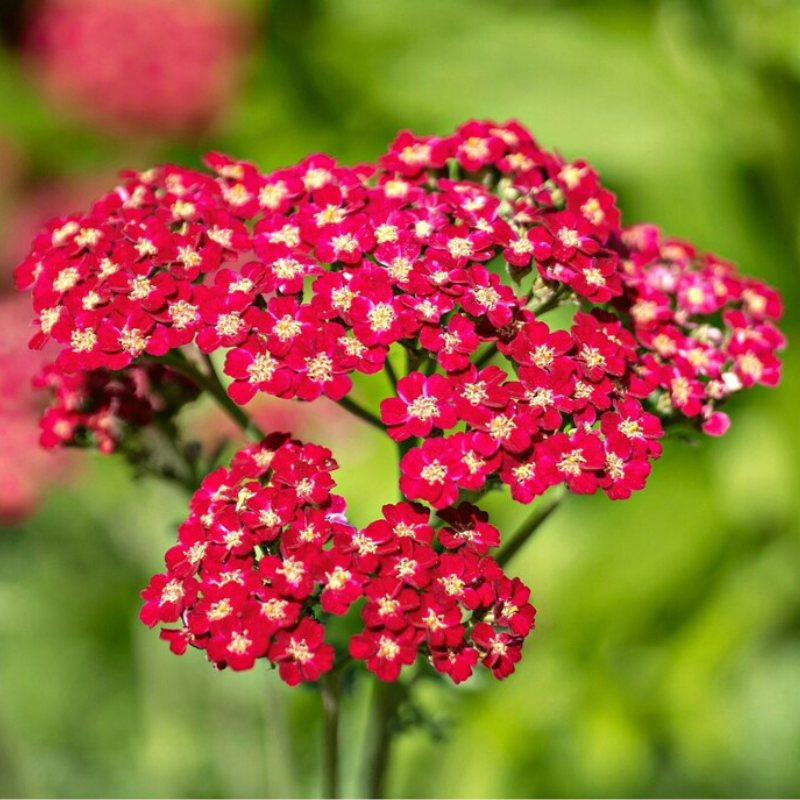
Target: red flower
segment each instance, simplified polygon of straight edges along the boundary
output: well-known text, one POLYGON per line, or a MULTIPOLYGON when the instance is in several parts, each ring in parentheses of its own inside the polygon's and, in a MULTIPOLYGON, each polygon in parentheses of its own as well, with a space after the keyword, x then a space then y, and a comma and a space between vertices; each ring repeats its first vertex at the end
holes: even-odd
POLYGON ((387 542, 393 537, 398 544, 403 541, 427 545, 431 544, 434 536, 434 528, 429 524, 430 516, 430 511, 421 504, 401 502, 397 504, 388 504, 381 507, 384 519, 373 522, 366 528, 366 532, 374 539, 387 542))
POLYGON ((409 619, 413 625, 425 632, 426 640, 431 648, 454 648, 463 643, 465 635, 465 629, 462 623, 462 611, 457 602, 451 598, 444 600, 426 592, 420 599, 419 607, 409 614, 409 619))
POLYGON ((471 632, 471 641, 478 647, 482 654, 482 662, 487 668, 491 669, 496 678, 501 679, 507 677, 515 671, 515 664, 520 660, 522 642, 521 637, 515 636, 504 631, 500 632, 495 631, 489 624, 481 622, 475 625, 471 632))
POLYGON ((637 446, 628 441, 624 437, 612 436, 605 441, 606 456, 603 476, 598 483, 611 499, 627 499, 632 492, 643 489, 651 468, 648 458, 648 452, 646 446, 637 446))
POLYGON ((463 546, 467 550, 480 554, 486 554, 489 549, 500 545, 500 538, 499 531, 493 526, 488 524, 489 514, 470 503, 464 502, 455 507, 443 509, 437 512, 437 516, 451 525, 438 531, 438 539, 445 548, 456 550, 463 546))
POLYGON ((283 596, 298 600, 304 600, 310 596, 314 587, 314 578, 310 563, 302 557, 310 558, 315 551, 310 547, 305 550, 284 558, 273 556, 265 556, 259 563, 259 575, 283 596))
POLYGON ((449 401, 453 394, 453 389, 449 381, 441 375, 434 375, 428 378, 418 372, 413 372, 398 382, 397 390, 398 398, 388 398, 381 403, 381 419, 386 424, 389 436, 396 441, 401 441, 411 436, 426 437, 434 427, 445 430, 454 426, 457 420, 456 413, 449 401))
POLYGON ((403 583, 416 589, 423 589, 432 581, 432 569, 439 563, 439 558, 436 552, 430 545, 419 545, 410 541, 402 541, 399 550, 393 551, 382 559, 380 569, 380 576, 399 580, 403 583))
POLYGON ((633 399, 619 400, 615 405, 616 411, 602 414, 600 429, 608 440, 623 437, 621 445, 624 449, 624 441, 628 440, 632 445, 638 444, 643 445, 646 452, 656 458, 661 454, 661 447, 656 440, 663 436, 663 430, 660 420, 654 415, 645 412, 640 403, 633 399))
POLYGON ((371 249, 375 244, 375 240, 372 230, 356 217, 344 219, 341 223, 326 226, 320 231, 315 250, 316 257, 323 263, 343 262, 349 264, 355 264, 361 260, 363 252, 371 249))
POLYGON ((499 276, 489 272, 485 267, 473 266, 467 270, 468 287, 461 298, 462 307, 473 316, 478 317, 485 315, 491 324, 499 328, 509 324, 517 307, 517 300, 512 290, 501 284, 499 276))
POLYGON ((577 406, 574 397, 577 384, 577 363, 567 355, 555 359, 548 370, 533 366, 519 368, 518 373, 521 384, 524 389, 524 398, 530 405, 532 409, 541 409, 540 413, 536 418, 537 425, 547 431, 553 431, 561 427, 565 415, 575 410, 577 406))
MULTIPOLYGON (((211 174, 169 166, 123 176, 122 183, 85 213, 61 217, 41 232, 16 275, 19 286, 31 292, 36 320, 33 346, 52 345, 55 360, 37 380, 54 395, 41 426, 45 446, 81 445, 133 453, 146 464, 158 439, 143 430, 174 431, 179 410, 215 381, 209 356, 222 349, 230 399, 242 406, 264 392, 285 399, 344 401, 355 370, 367 375, 406 363, 393 394, 380 402, 380 422, 401 448, 400 502, 384 506, 380 517, 359 530, 346 521, 344 499, 333 493, 335 463, 328 449, 275 434, 236 453, 232 465, 208 475, 190 501, 190 513, 166 559, 167 570, 144 591, 143 621, 177 623, 163 635, 175 652, 202 648, 219 667, 248 668, 259 658, 275 661, 288 682, 314 678, 333 661, 319 622, 359 606, 368 630, 354 637, 350 650, 388 681, 419 652, 456 682, 467 679, 479 659, 500 678, 511 672, 535 617, 525 586, 508 578, 488 553, 501 539, 485 512, 459 496, 508 484, 513 500, 526 504, 561 482, 573 493, 603 492, 618 500, 643 487, 660 446, 663 419, 685 419, 712 436, 727 429, 723 401, 746 386, 777 383, 784 337, 770 321, 782 312, 778 293, 737 273, 733 265, 645 225, 622 229, 613 197, 590 166, 543 150, 520 124, 472 120, 442 139, 402 133, 377 164, 345 168, 321 153, 265 176, 252 164, 213 153, 207 160, 211 174), (552 329, 536 318, 552 307, 580 300, 568 330, 552 329), (431 507, 445 524, 436 536, 431 507), (522 279, 535 267, 537 272, 515 296, 522 279)), ((217 457, 185 448, 195 464, 217 457)), ((368 405, 378 397, 364 385, 368 405)))
POLYGON ((234 379, 228 389, 229 396, 239 405, 245 405, 260 391, 281 397, 292 396, 292 372, 268 351, 262 339, 256 336, 251 336, 239 347, 228 351, 223 372, 234 379))
POLYGON ((286 359, 287 366, 295 373, 294 390, 298 397, 304 400, 313 400, 323 394, 334 400, 338 400, 349 392, 352 382, 345 374, 346 370, 342 363, 342 347, 339 341, 345 330, 336 324, 327 324, 295 343, 286 359))
POLYGON ((468 369, 454 377, 455 396, 454 401, 455 409, 459 418, 473 425, 485 417, 481 409, 504 409, 511 398, 510 384, 504 383, 509 375, 499 368, 493 365, 479 371, 471 364, 468 369))
POLYGON ((553 258, 561 262, 569 262, 578 252, 590 255, 597 253, 600 248, 600 244, 596 238, 594 229, 586 219, 569 211, 566 211, 550 215, 544 219, 548 229, 554 237, 552 252, 553 258))
POLYGON ((368 669, 373 672, 383 681, 392 682, 398 678, 403 665, 410 665, 414 663, 417 652, 417 632, 412 628, 407 628, 399 634, 384 630, 373 631, 369 630, 351 637, 349 650, 352 657, 356 659, 365 660, 368 669))
POLYGON ((480 589, 482 604, 489 606, 489 611, 484 617, 484 621, 489 622, 496 626, 508 627, 515 636, 528 636, 534 625, 536 610, 529 602, 530 590, 518 578, 510 579, 504 577, 499 580, 485 583, 480 589))
POLYGON ((580 494, 587 494, 596 491, 598 483, 597 472, 602 469, 605 463, 605 453, 600 437, 596 433, 576 431, 571 437, 561 433, 554 434, 536 447, 536 466, 543 480, 551 484, 559 483, 564 480, 571 491, 580 494))
POLYGON ((380 164, 384 169, 395 171, 406 177, 414 177, 423 170, 443 167, 449 152, 447 146, 442 140, 435 137, 417 137, 409 131, 401 131, 390 146, 389 153, 381 157, 380 164))
POLYGON ((453 648, 431 649, 431 663, 438 672, 448 675, 455 684, 459 684, 471 677, 474 668, 477 664, 480 657, 478 651, 474 648, 463 644, 453 648))
POLYGON ((457 451, 450 447, 447 439, 426 439, 421 447, 413 448, 403 458, 400 465, 401 474, 400 483, 401 490, 408 499, 422 499, 437 508, 442 508, 453 503, 458 494, 457 480, 464 474, 465 469, 457 451))
POLYGON ((446 372, 457 372, 467 368, 470 363, 470 357, 481 343, 475 332, 475 325, 463 316, 455 315, 450 318, 446 330, 424 326, 420 333, 420 341, 422 346, 435 353, 439 363, 446 372))
POLYGON ((149 627, 153 627, 159 622, 173 622, 177 620, 185 607, 190 606, 197 596, 198 588, 197 582, 192 578, 182 578, 168 573, 153 576, 148 587, 141 592, 141 597, 146 601, 139 615, 140 619, 149 627))
POLYGON ((551 369, 558 358, 571 350, 574 344, 572 337, 565 331, 559 331, 551 332, 546 323, 530 321, 525 323, 519 330, 509 349, 509 354, 512 359, 522 366, 531 366, 543 369, 551 369))
POLYGON ((293 686, 302 681, 311 682, 318 680, 321 674, 332 669, 335 653, 334 649, 330 644, 324 643, 324 629, 322 625, 308 618, 303 618, 295 629, 290 631, 282 630, 276 634, 274 643, 269 647, 268 658, 278 664, 280 676, 288 685, 293 686))
POLYGON ((498 136, 490 126, 475 122, 471 122, 461 126, 458 130, 459 140, 455 155, 460 165, 467 171, 477 171, 484 165, 494 163, 506 153, 506 143, 498 136))
POLYGON ((390 578, 375 578, 365 588, 365 595, 368 601, 362 610, 362 616, 366 625, 370 628, 380 629, 385 628, 397 632, 401 631, 407 627, 409 623, 407 615, 419 606, 419 596, 413 589, 405 587, 401 580, 390 578))
POLYGON ((350 607, 361 595, 364 578, 354 567, 349 556, 333 551, 326 553, 320 554, 314 564, 315 578, 323 586, 320 598, 320 605, 323 610, 334 615, 344 615, 350 607))
POLYGON ((269 635, 258 619, 254 618, 247 621, 228 617, 216 627, 206 646, 208 657, 219 666, 228 666, 234 670, 252 669, 256 659, 265 655, 269 644, 269 635))

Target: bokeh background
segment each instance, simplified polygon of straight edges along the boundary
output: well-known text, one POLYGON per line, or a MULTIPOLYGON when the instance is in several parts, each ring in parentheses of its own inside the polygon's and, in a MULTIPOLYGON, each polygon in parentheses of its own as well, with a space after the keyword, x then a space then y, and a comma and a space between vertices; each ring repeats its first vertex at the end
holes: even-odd
MULTIPOLYGON (((0 516, 0 796, 312 796, 319 792, 318 697, 312 690, 289 690, 265 670, 216 674, 194 652, 178 660, 137 619, 139 590, 160 564, 186 503, 178 491, 149 481, 132 482, 126 466, 95 454, 56 457, 36 451, 35 399, 23 388, 36 365, 23 348, 28 333, 9 276, 38 227, 55 214, 77 210, 113 184, 115 172, 168 160, 196 167, 202 153, 215 148, 271 169, 323 150, 349 163, 374 158, 402 127, 441 135, 469 117, 518 118, 544 145, 593 162, 619 198, 627 222, 647 220, 722 255, 783 290, 789 343, 800 341, 798 302, 800 239, 800 2, 793 0, 262 0, 2 0, 0 18, 0 516)), ((670 441, 644 492, 618 504, 601 497, 571 499, 515 560, 513 569, 531 585, 540 615, 518 672, 505 683, 472 681, 468 688, 423 687, 419 710, 427 726, 401 736, 388 788, 396 796, 798 796, 800 790, 800 500, 797 349, 790 346, 779 390, 756 389, 730 403, 733 426, 725 437, 693 447, 670 441)), ((356 523, 367 522, 395 493, 391 454, 347 417, 279 407, 264 412, 334 448, 344 467, 338 475, 356 523)), ((358 685, 346 702, 345 791, 355 792, 365 743, 366 691, 358 685)), ((500 527, 512 530, 520 511, 493 500, 500 527)), ((196 424, 210 438, 226 434, 222 422, 201 415, 196 424)))

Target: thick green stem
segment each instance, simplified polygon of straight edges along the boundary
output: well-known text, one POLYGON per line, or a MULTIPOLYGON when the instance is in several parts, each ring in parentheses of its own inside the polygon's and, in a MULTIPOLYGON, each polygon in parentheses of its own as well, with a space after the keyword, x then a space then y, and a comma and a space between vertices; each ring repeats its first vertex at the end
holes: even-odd
POLYGON ((569 288, 565 286, 558 290, 549 298, 536 306, 533 306, 529 303, 527 307, 533 312, 534 317, 538 317, 555 308, 560 304, 565 295, 569 292, 569 288))
POLYGON ((193 493, 199 487, 201 478, 198 474, 196 462, 189 458, 185 449, 179 442, 179 435, 176 425, 167 423, 158 423, 157 428, 160 438, 166 448, 172 453, 175 460, 181 466, 181 473, 168 469, 163 470, 158 473, 161 477, 174 481, 193 493))
POLYGON ((557 508, 566 496, 566 492, 560 487, 554 492, 557 492, 549 504, 542 506, 537 506, 529 516, 522 524, 511 538, 499 551, 495 559, 501 567, 508 563, 557 508))
POLYGON ((383 433, 385 432, 385 427, 378 417, 347 396, 337 400, 338 404, 348 411, 379 430, 383 433))
POLYGON ((494 342, 488 346, 480 356, 476 359, 475 364, 476 368, 480 369, 488 363, 494 356, 497 352, 497 342, 494 342))
POLYGON ((389 357, 387 357, 384 364, 386 374, 392 386, 395 394, 397 391, 398 376, 391 362, 389 357))
MULTIPOLYGON (((413 436, 404 440, 397 442, 398 466, 406 454, 420 443, 418 438, 413 436)), ((401 490, 400 495, 400 500, 403 501, 406 499, 401 490)))
POLYGON ((395 684, 389 684, 379 680, 375 684, 375 688, 373 696, 373 750, 368 779, 366 796, 372 798, 386 798, 386 787, 395 730, 396 713, 402 696, 401 688, 395 684))
POLYGON ((209 392, 229 417, 252 439, 258 441, 264 438, 265 434, 243 409, 234 402, 228 395, 209 359, 207 359, 208 373, 203 372, 186 358, 180 351, 172 351, 154 360, 180 373, 191 380, 200 388, 209 392))
POLYGON ((430 358, 425 361, 422 370, 424 375, 428 376, 432 376, 437 370, 438 366, 438 362, 435 357, 431 356, 430 358))
POLYGON ((339 798, 339 730, 340 708, 340 672, 332 671, 321 678, 321 694, 323 714, 323 752, 324 796, 331 798, 339 798))

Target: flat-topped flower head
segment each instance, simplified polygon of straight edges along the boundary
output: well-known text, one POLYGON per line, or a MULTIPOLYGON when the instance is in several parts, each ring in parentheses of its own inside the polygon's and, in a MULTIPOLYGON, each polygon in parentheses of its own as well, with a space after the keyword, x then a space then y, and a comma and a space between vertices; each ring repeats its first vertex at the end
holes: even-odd
MULTIPOLYGON (((163 628, 162 636, 179 655, 190 646, 203 650, 217 668, 250 669, 260 660, 272 662, 289 685, 316 680, 333 666, 336 647, 345 648, 384 680, 395 680, 403 667, 426 655, 456 682, 466 679, 465 665, 476 665, 469 654, 459 664, 440 661, 440 650, 462 651, 473 622, 465 621, 465 615, 479 616, 502 604, 500 587, 510 583, 491 559, 477 560, 499 544, 499 531, 488 523, 488 515, 469 503, 438 512, 452 526, 436 534, 425 505, 405 502, 383 506, 383 517, 359 531, 346 521, 344 500, 326 490, 313 493, 298 492, 293 475, 315 469, 318 483, 333 488, 329 473, 337 468, 328 450, 312 444, 303 444, 283 434, 275 434, 236 453, 230 468, 220 468, 207 477, 190 502, 191 516, 180 526, 178 543, 166 552, 167 573, 156 574, 141 595, 145 601, 140 617, 147 626, 180 623, 180 628, 163 628), (364 629, 347 643, 326 641, 325 615, 342 616, 360 599, 364 629), (463 546, 465 556, 441 554, 442 548, 457 550, 463 546)), ((519 599, 523 612, 532 618, 531 607, 519 599)), ((499 628, 510 624, 494 612, 499 628)), ((511 620, 516 607, 505 614, 511 620)))

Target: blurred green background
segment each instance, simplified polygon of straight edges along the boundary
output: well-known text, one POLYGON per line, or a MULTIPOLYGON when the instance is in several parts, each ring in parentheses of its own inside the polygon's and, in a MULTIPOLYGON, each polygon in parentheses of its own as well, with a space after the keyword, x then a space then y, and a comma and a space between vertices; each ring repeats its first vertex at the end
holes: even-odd
MULTIPOLYGON (((788 307, 783 330, 796 342, 800 224, 800 3, 793 0, 387 0, 283 0, 223 3, 248 16, 244 69, 222 115, 199 133, 129 135, 109 131, 48 100, 34 80, 20 42, 22 3, 3 0, 4 47, 0 53, 0 231, 10 272, 21 208, 66 212, 108 186, 118 169, 174 160, 194 167, 208 149, 223 150, 271 169, 323 150, 349 163, 375 158, 400 128, 443 134, 468 117, 518 118, 544 145, 593 162, 619 198, 626 222, 649 220, 724 256, 781 289, 788 307)), ((797 796, 800 792, 800 503, 797 349, 789 348, 779 390, 757 389, 729 404, 733 425, 727 436, 692 447, 670 442, 645 491, 620 504, 601 497, 571 499, 514 561, 512 570, 532 586, 538 623, 516 675, 504 682, 473 681, 464 689, 424 686, 420 702, 440 740, 421 730, 401 736, 389 779, 389 793, 400 796, 797 796)), ((33 515, 0 531, 0 796, 311 796, 319 792, 318 697, 312 690, 289 690, 264 670, 216 674, 196 652, 179 659, 137 621, 139 591, 160 565, 186 501, 176 490, 147 481, 132 484, 125 465, 89 453, 72 462, 76 479, 49 492, 33 515)), ((395 494, 391 452, 349 421, 318 415, 297 425, 334 449, 343 467, 337 476, 357 524, 366 522, 395 494)), ((363 685, 346 702, 345 791, 356 791, 366 712, 363 685)), ((520 512, 496 500, 492 507, 502 530, 512 530, 520 512)))

